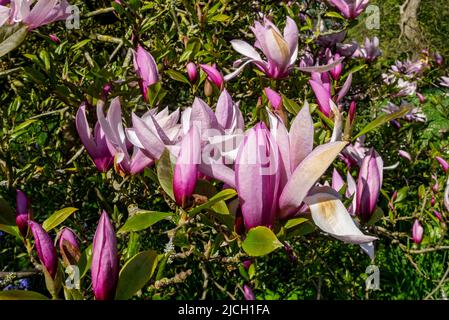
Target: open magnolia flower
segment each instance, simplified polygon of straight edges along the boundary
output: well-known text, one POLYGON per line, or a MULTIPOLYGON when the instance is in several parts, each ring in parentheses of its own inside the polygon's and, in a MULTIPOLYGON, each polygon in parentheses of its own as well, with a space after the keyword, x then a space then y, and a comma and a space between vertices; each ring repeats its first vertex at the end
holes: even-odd
POLYGON ((282 34, 278 28, 269 20, 264 18, 263 23, 256 21, 254 25, 251 29, 256 37, 256 41, 254 47, 242 40, 232 40, 231 45, 236 51, 245 56, 248 60, 242 64, 239 68, 232 73, 226 76, 224 80, 228 81, 238 75, 248 63, 253 63, 270 78, 279 79, 288 76, 293 67, 298 55, 298 29, 295 22, 291 18, 287 17, 286 25, 282 34), (260 49, 268 60, 263 60, 255 48, 260 49))
POLYGON ((25 24, 28 28, 28 31, 56 21, 67 19, 70 15, 70 11, 66 12, 70 4, 65 0, 41 0, 37 1, 25 0, 11 0, 9 8, 5 5, 0 5, 0 27, 6 23, 10 24, 21 23, 25 24), (34 6, 31 9, 32 2, 35 2, 34 6))
POLYGON ((127 174, 135 174, 144 170, 144 168, 152 164, 154 160, 146 156, 139 148, 135 147, 134 148, 125 134, 125 130, 123 126, 121 108, 119 97, 112 99, 106 118, 104 114, 104 102, 100 99, 97 104, 97 117, 101 127, 106 137, 108 143, 108 147, 111 153, 115 155, 114 163, 117 171, 127 174), (133 149, 131 156, 128 150, 133 149))
POLYGON ((314 134, 313 123, 307 102, 294 120, 289 132, 280 118, 269 112, 270 129, 263 123, 258 124, 246 132, 243 142, 240 144, 234 166, 234 170, 230 169, 226 171, 219 170, 220 176, 215 175, 212 171, 211 176, 226 183, 237 190, 245 226, 249 229, 259 226, 272 227, 276 219, 284 220, 297 215, 305 204, 311 206, 312 217, 318 227, 338 239, 357 244, 372 242, 375 238, 363 235, 357 227, 339 198, 334 196, 321 195, 322 191, 316 193, 314 188, 317 182, 345 146, 346 142, 337 141, 324 144, 313 149, 313 138, 314 134))

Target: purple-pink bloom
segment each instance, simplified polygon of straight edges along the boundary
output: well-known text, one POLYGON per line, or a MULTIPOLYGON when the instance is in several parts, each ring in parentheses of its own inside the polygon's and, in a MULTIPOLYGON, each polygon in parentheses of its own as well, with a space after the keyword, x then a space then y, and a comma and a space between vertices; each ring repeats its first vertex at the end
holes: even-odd
POLYGON ((179 154, 174 168, 173 179, 173 190, 176 202, 179 206, 184 207, 186 204, 188 199, 194 192, 198 176, 198 166, 201 160, 201 140, 200 133, 197 127, 194 124, 183 138, 179 154))
POLYGON ((372 62, 378 58, 382 53, 379 47, 379 40, 377 37, 373 37, 372 41, 368 38, 365 39, 365 43, 363 48, 357 49, 354 54, 353 57, 357 58, 361 58, 365 59, 366 62, 372 62))
POLYGON ((332 6, 336 7, 345 18, 352 20, 358 17, 365 9, 368 5, 369 4, 369 0, 328 0, 328 1, 332 6))
POLYGON ((97 104, 97 117, 101 127, 105 134, 109 150, 114 156, 114 163, 117 171, 133 175, 141 172, 148 166, 154 163, 154 160, 146 155, 137 147, 132 145, 125 133, 122 121, 121 108, 119 96, 112 100, 106 117, 105 117, 103 108, 104 106, 104 101, 99 100, 97 104), (130 155, 129 149, 132 149, 132 155, 130 155))
POLYGON ((139 44, 136 51, 133 51, 133 60, 134 68, 136 73, 139 78, 139 85, 143 96, 145 101, 148 102, 148 88, 152 85, 158 82, 159 76, 157 65, 155 60, 151 54, 147 51, 139 44))
POLYGON ((383 161, 377 152, 371 149, 362 162, 358 176, 356 194, 355 213, 360 217, 363 222, 368 222, 375 210, 382 184, 383 176, 383 161))
MULTIPOLYGON (((343 63, 339 63, 333 68, 329 71, 332 76, 333 79, 335 80, 339 80, 343 70, 343 63)), ((341 58, 340 54, 336 53, 335 55, 331 57, 328 61, 328 63, 332 63, 340 59, 341 58)))
POLYGON ((77 238, 71 229, 67 228, 63 228, 63 229, 59 234, 59 247, 61 255, 66 264, 69 265, 77 264, 80 256, 80 249, 77 238))
POLYGON ((198 79, 198 70, 196 64, 192 62, 190 62, 186 65, 186 69, 187 73, 190 83, 194 84, 198 79))
POLYGON ((231 44, 234 50, 246 57, 246 61, 238 68, 233 72, 225 77, 225 82, 238 75, 248 63, 252 63, 258 67, 268 77, 274 79, 279 79, 287 77, 293 68, 298 55, 298 29, 296 24, 293 19, 287 17, 286 25, 282 33, 272 22, 265 18, 262 23, 257 20, 251 28, 256 38, 256 43, 252 46, 243 40, 232 40, 231 44), (263 60, 255 48, 261 50, 267 60, 263 60))
POLYGON ((105 135, 98 121, 95 126, 94 135, 92 135, 91 129, 88 122, 86 114, 86 104, 87 103, 83 102, 77 112, 76 117, 76 126, 78 134, 86 150, 93 161, 95 165, 99 171, 104 172, 108 171, 111 167, 113 163, 114 158, 109 149, 105 135))
POLYGON ((282 105, 282 98, 280 94, 272 89, 268 87, 267 86, 264 90, 264 92, 267 98, 274 110, 280 110, 280 109, 282 105))
POLYGON ((93 241, 92 248, 92 260, 91 269, 92 287, 96 300, 114 300, 119 274, 119 260, 118 255, 116 234, 106 211, 103 211, 99 221, 93 241))
POLYGON ((255 296, 252 290, 249 286, 245 284, 243 287, 244 294, 245 300, 255 300, 255 296))
POLYGON ((32 221, 32 212, 30 208, 30 204, 28 199, 25 193, 17 188, 16 193, 16 224, 22 236, 26 237, 28 230, 28 224, 31 219, 32 221))
POLYGON ((59 44, 61 43, 61 41, 57 35, 55 34, 50 34, 49 37, 54 43, 59 44))
POLYGON ((412 230, 412 239, 416 244, 420 244, 422 242, 424 229, 423 228, 418 219, 417 218, 414 222, 412 230))
POLYGON ((4 7, 0 7, 0 26, 7 22, 10 24, 20 23, 21 22, 28 26, 28 30, 32 30, 44 25, 49 24, 53 22, 67 19, 71 13, 66 11, 68 11, 69 3, 65 0, 40 0, 35 3, 31 9, 33 1, 25 0, 12 0, 10 3, 10 8, 4 7))
POLYGON ((356 101, 352 101, 350 105, 348 115, 349 113, 349 118, 350 124, 353 124, 354 121, 356 116, 357 106, 356 101))
POLYGON ((443 221, 443 217, 442 217, 441 213, 436 210, 433 210, 433 212, 436 218, 441 222, 443 221))
POLYGON ((435 157, 435 158, 439 163, 441 167, 444 171, 446 173, 448 172, 449 166, 448 162, 441 157, 439 156, 435 157))
POLYGON ((208 78, 208 80, 212 82, 219 90, 222 90, 224 86, 224 80, 223 76, 219 70, 217 68, 215 64, 211 65, 204 64, 200 64, 201 69, 207 74, 208 78))
POLYGON ((278 147, 271 134, 264 123, 259 123, 251 129, 250 129, 238 151, 235 168, 236 174, 235 178, 236 186, 239 196, 246 229, 250 229, 257 226, 264 226, 271 227, 274 223, 276 215, 280 176, 278 173, 280 163, 278 147))
POLYGON ((54 246, 53 241, 46 231, 42 227, 41 225, 33 221, 29 221, 29 225, 33 235, 38 256, 42 265, 50 275, 52 279, 55 279, 56 273, 57 275, 58 262, 56 250, 54 246))

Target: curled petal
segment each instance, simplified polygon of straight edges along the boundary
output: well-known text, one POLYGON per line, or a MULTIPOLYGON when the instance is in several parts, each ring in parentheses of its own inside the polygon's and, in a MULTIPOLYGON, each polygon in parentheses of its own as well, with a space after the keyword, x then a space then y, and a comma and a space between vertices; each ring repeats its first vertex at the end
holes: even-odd
POLYGON ((310 208, 313 221, 321 230, 336 238, 345 242, 356 244, 363 244, 371 242, 377 239, 376 237, 365 235, 358 229, 344 205, 340 200, 338 194, 330 188, 326 187, 321 187, 314 190, 311 195, 305 198, 304 201, 310 208))

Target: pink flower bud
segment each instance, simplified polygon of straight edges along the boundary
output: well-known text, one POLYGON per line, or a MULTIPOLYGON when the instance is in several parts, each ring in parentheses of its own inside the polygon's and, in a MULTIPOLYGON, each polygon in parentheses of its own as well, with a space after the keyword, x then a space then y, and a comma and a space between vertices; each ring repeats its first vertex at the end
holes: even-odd
POLYGON ((189 62, 186 67, 187 74, 190 82, 193 84, 198 80, 198 72, 196 64, 192 62, 189 62))
POLYGON ((438 156, 434 158, 439 162, 439 163, 441 167, 444 171, 444 172, 448 173, 447 172, 449 168, 449 165, 446 160, 445 160, 441 157, 438 156))
POLYGON ((412 239, 416 244, 420 244, 422 242, 424 229, 423 228, 418 220, 416 219, 413 225, 412 232, 412 239))

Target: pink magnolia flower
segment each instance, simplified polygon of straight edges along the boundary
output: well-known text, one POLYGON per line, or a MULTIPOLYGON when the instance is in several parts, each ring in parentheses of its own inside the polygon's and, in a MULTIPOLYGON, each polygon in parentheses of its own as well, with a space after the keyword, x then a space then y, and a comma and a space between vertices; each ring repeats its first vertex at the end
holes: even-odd
POLYGON ((369 0, 328 0, 329 3, 333 6, 337 8, 345 18, 352 20, 358 17, 365 9, 368 5, 369 4, 369 0))
POLYGON ((148 102, 148 88, 152 85, 158 82, 159 78, 158 68, 156 62, 151 54, 147 51, 139 44, 136 51, 133 51, 133 62, 135 71, 138 77, 140 78, 139 83, 140 88, 145 101, 148 102))
POLYGON ((412 239, 416 244, 420 244, 422 242, 424 229, 423 228, 418 219, 416 219, 413 225, 412 232, 412 239))

